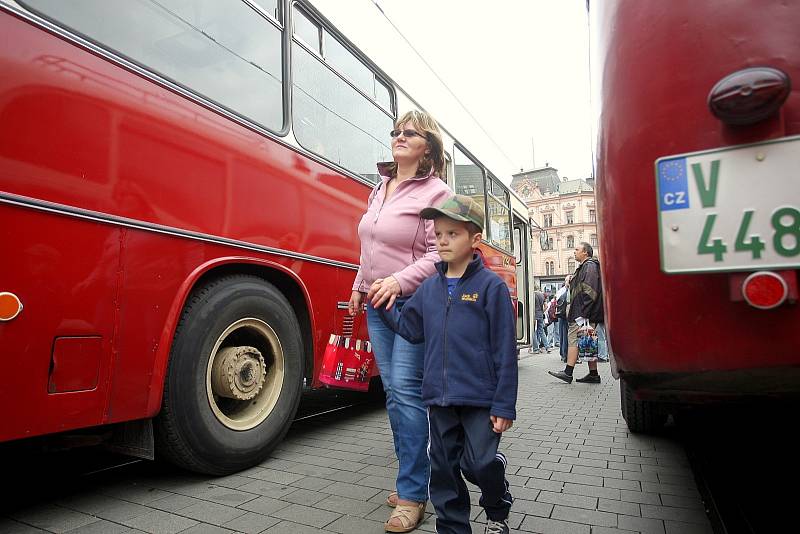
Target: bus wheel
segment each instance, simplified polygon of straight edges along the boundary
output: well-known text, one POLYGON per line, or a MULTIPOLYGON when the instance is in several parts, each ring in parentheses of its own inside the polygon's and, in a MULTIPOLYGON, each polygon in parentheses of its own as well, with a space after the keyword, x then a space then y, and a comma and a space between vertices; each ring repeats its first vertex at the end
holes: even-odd
POLYGON ((176 465, 194 471, 216 475, 229 474, 259 463, 287 432, 299 404, 303 377, 302 341, 298 321, 287 299, 272 285, 257 277, 248 275, 232 275, 221 278, 193 291, 184 309, 176 331, 165 381, 162 408, 155 425, 157 453, 176 465))
POLYGON ((667 414, 658 403, 649 401, 635 400, 632 389, 625 379, 620 379, 621 406, 623 418, 624 418, 630 431, 634 433, 653 433, 663 427, 667 419, 667 414))

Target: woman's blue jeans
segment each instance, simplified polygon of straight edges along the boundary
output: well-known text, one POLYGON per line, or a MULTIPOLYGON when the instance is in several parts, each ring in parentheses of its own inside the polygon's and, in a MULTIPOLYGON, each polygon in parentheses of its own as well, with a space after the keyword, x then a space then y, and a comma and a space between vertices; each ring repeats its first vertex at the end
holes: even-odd
POLYGON ((390 330, 380 318, 371 305, 367 304, 367 324, 375 358, 379 368, 386 397, 386 405, 394 440, 395 451, 399 464, 396 486, 399 498, 417 502, 424 502, 428 500, 428 489, 430 474, 430 463, 427 451, 429 436, 427 411, 422 402, 422 380, 424 349, 424 344, 412 344, 390 330))

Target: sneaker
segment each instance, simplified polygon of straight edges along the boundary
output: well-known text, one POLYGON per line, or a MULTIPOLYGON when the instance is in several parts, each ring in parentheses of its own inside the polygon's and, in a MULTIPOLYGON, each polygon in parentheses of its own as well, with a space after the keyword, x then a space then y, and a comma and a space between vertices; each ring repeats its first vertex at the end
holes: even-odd
POLYGON ((553 372, 555 371, 548 371, 549 374, 564 381, 568 383, 570 383, 574 380, 572 376, 567 374, 563 371, 553 372))
POLYGON ((602 378, 598 375, 600 374, 592 375, 591 373, 581 378, 576 379, 576 382, 581 383, 600 383, 602 378))
POLYGON ((509 528, 507 524, 506 520, 500 521, 495 521, 488 519, 485 531, 485 534, 509 534, 509 528))

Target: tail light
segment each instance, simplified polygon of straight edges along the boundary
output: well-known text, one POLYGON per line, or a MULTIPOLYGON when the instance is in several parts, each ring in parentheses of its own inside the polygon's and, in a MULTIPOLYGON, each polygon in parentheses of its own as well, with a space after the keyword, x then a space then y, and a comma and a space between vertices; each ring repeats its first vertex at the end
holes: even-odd
POLYGON ((9 321, 13 319, 21 312, 23 307, 21 302, 15 294, 8 292, 0 292, 0 321, 9 321))
POLYGON ((776 113, 786 100, 791 91, 791 82, 789 76, 781 70, 770 67, 752 67, 737 71, 720 80, 710 91, 707 102, 712 114, 727 124, 734 125, 744 125, 753 124, 763 120, 776 113))
POLYGON ((767 271, 761 271, 753 273, 746 277, 741 287, 742 294, 746 302, 755 308, 764 309, 772 309, 782 304, 786 299, 789 293, 789 289, 785 280, 779 275, 773 272, 767 271))

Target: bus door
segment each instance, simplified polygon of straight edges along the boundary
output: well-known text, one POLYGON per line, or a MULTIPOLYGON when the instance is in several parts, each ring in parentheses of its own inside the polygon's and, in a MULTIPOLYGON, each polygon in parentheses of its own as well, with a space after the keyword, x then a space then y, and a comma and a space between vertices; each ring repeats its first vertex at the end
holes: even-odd
POLYGON ((531 346, 531 333, 530 328, 531 324, 530 307, 529 274, 529 260, 528 245, 530 237, 528 224, 514 214, 513 221, 514 237, 513 244, 516 267, 517 293, 518 298, 517 311, 517 321, 516 334, 518 347, 531 346))

